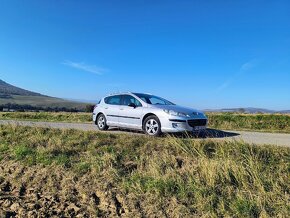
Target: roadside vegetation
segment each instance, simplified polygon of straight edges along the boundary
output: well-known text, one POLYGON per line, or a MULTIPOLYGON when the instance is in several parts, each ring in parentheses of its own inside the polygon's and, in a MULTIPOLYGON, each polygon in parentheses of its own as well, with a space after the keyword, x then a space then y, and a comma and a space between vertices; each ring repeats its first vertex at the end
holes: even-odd
POLYGON ((237 141, 233 142, 226 142, 207 140, 198 140, 171 137, 155 138, 143 136, 71 130, 64 130, 29 127, 22 127, 14 125, 0 125, 0 217, 15 215, 22 217, 75 217, 95 217, 100 216, 115 217, 119 216, 132 217, 280 217, 290 217, 290 181, 290 148, 267 146, 256 146, 237 141))
POLYGON ((209 127, 214 128, 228 130, 245 130, 258 131, 277 132, 281 132, 290 133, 290 114, 250 114, 228 113, 209 113, 207 114, 209 121, 209 127))
MULTIPOLYGON (((290 133, 290 114, 253 114, 231 113, 207 113, 209 121, 209 128, 212 128, 228 130, 243 130, 256 131, 275 132, 279 132, 290 133)), ((57 112, 0 112, 0 119, 28 120, 35 121, 41 121, 64 122, 71 122, 92 123, 92 113, 79 113, 57 112)))
POLYGON ((75 122, 79 123, 92 122, 92 113, 84 113, 78 112, 80 113, 66 112, 0 112, 0 119, 6 119, 21 120, 38 121, 59 122, 75 122))

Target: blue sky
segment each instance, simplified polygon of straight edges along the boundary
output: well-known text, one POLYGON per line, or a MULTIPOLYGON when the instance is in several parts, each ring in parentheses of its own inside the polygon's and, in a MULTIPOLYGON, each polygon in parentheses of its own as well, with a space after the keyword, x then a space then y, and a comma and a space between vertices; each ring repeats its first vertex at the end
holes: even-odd
POLYGON ((177 103, 201 109, 235 107, 257 107, 273 109, 290 109, 290 1, 243 0, 239 1, 223 0, 194 1, 186 0, 118 0, 98 1, 46 0, 38 1, 0 0, 0 79, 21 87, 53 96, 78 99, 97 99, 108 93, 120 91, 133 91, 154 93, 177 103))

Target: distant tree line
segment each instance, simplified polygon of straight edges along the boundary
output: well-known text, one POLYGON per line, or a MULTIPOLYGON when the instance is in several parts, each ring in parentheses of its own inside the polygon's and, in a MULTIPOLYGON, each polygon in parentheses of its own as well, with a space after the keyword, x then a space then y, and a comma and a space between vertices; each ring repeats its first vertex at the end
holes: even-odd
POLYGON ((73 108, 61 107, 46 107, 27 105, 23 105, 15 104, 7 103, 9 104, 4 104, 0 105, 0 111, 3 111, 3 109, 13 110, 21 112, 28 111, 38 111, 57 112, 92 112, 94 107, 94 105, 89 105, 91 104, 86 105, 86 107, 82 109, 73 108))

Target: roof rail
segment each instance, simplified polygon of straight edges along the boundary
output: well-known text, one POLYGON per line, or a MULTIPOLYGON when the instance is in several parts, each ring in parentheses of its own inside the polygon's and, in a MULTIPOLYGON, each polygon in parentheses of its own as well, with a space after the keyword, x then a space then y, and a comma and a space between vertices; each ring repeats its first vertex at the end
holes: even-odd
POLYGON ((123 92, 125 91, 120 92, 122 91, 118 92, 116 92, 108 94, 111 96, 111 95, 124 94, 130 94, 133 92, 127 91, 123 92))

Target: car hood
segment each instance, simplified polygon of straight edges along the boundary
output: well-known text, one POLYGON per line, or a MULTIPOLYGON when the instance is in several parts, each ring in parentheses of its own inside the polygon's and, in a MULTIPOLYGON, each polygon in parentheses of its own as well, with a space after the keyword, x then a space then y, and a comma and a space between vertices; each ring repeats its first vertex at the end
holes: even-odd
POLYGON ((191 115, 204 115, 204 113, 203 112, 192 108, 179 106, 177 105, 150 105, 150 107, 162 109, 171 110, 178 112, 185 113, 191 115))

